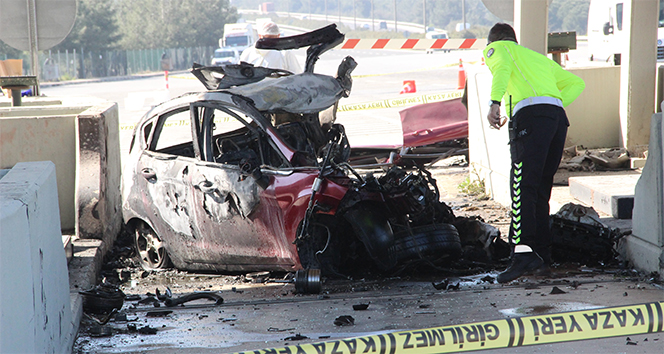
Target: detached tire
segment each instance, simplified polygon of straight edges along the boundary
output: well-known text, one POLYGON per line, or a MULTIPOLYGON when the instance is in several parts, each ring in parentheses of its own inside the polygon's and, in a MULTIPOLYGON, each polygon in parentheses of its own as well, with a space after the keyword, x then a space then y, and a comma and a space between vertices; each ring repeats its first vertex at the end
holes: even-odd
POLYGON ((393 253, 399 262, 415 259, 425 259, 433 261, 444 256, 449 256, 453 258, 457 258, 462 254, 462 250, 459 235, 457 230, 452 224, 432 224, 412 228, 410 232, 406 231, 402 231, 396 234, 394 244, 392 248, 393 253))
POLYGON ((143 222, 140 222, 136 225, 134 238, 135 248, 140 265, 146 270, 152 270, 165 269, 170 267, 170 260, 167 252, 162 242, 152 228, 143 222))

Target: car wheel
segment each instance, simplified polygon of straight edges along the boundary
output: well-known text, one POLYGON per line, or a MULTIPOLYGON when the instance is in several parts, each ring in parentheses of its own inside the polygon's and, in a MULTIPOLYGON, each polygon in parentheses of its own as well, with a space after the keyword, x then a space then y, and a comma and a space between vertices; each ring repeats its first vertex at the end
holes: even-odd
POLYGON ((170 263, 168 255, 163 243, 152 229, 146 223, 140 222, 135 229, 135 246, 140 264, 143 268, 147 270, 164 269, 169 267, 170 263))
POLYGON ((415 227, 409 231, 405 230, 395 234, 395 240, 392 249, 398 262, 414 259, 423 259, 434 260, 446 256, 454 258, 459 257, 462 251, 459 235, 457 230, 452 224, 433 224, 415 227))

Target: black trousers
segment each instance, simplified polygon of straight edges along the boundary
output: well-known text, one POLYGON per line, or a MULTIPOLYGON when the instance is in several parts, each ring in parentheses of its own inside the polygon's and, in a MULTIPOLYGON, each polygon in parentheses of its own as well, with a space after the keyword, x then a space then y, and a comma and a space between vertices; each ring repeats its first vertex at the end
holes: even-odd
POLYGON ((519 110, 510 122, 510 149, 512 166, 510 175, 512 203, 510 233, 510 244, 515 245, 528 245, 541 256, 547 264, 550 263, 551 232, 549 222, 549 203, 554 177, 562 157, 569 121, 563 108, 554 105, 544 104, 538 104, 525 107, 519 110))

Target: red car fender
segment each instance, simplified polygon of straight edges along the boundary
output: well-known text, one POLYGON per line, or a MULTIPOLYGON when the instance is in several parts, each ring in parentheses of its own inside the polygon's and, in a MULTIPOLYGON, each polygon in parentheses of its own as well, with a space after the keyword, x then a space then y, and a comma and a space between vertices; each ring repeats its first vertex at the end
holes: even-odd
MULTIPOLYGON (((288 176, 275 176, 273 182, 269 188, 263 192, 270 192, 274 194, 284 217, 284 225, 287 241, 291 243, 295 241, 298 226, 302 221, 305 216, 308 205, 311 197, 313 184, 318 175, 318 170, 312 170, 309 172, 296 172, 288 176)), ((315 199, 319 204, 329 207, 328 214, 334 215, 342 199, 348 191, 348 187, 334 182, 328 179, 324 179, 320 191, 316 194, 315 199)))

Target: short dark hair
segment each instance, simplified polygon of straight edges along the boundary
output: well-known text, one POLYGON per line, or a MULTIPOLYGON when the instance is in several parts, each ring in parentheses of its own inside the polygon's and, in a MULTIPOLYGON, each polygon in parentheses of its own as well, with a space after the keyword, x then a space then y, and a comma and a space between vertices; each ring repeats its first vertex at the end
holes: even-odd
POLYGON ((510 40, 518 43, 516 39, 516 35, 514 29, 509 24, 505 23, 496 23, 491 29, 488 36, 488 43, 493 43, 491 42, 502 40, 510 40))

